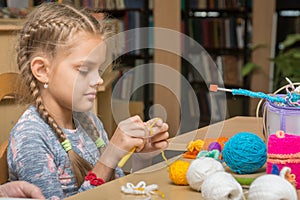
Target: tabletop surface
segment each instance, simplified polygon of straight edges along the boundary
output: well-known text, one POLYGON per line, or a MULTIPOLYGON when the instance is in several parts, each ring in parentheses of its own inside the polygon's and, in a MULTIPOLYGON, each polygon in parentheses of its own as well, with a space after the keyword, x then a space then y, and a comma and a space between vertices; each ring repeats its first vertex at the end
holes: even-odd
MULTIPOLYGON (((135 185, 141 181, 145 181, 147 185, 152 184, 157 184, 159 191, 163 192, 165 196, 165 199, 180 200, 184 199, 195 200, 199 200, 203 199, 200 192, 193 191, 189 186, 180 186, 172 183, 169 177, 168 168, 166 162, 162 162, 139 171, 118 179, 112 181, 91 190, 66 198, 70 200, 83 199, 120 199, 125 200, 142 199, 146 197, 137 195, 125 194, 121 192, 121 186, 126 185, 129 181, 135 185)), ((262 119, 253 117, 235 117, 219 123, 177 136, 172 139, 168 148, 168 151, 185 151, 188 143, 196 139, 200 139, 220 137, 230 137, 239 132, 252 132, 264 139, 262 132, 262 119)), ((152 200, 163 199, 158 195, 152 195, 152 200)), ((169 160, 171 162, 177 159, 184 159, 179 155, 169 160)), ((257 174, 264 174, 264 170, 257 174)))

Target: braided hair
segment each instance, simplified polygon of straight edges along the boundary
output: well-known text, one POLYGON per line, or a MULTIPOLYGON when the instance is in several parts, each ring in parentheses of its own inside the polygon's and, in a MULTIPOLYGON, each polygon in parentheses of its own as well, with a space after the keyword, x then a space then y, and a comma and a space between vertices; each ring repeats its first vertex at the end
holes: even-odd
MULTIPOLYGON (((99 34, 105 39, 105 29, 101 22, 96 20, 88 11, 84 10, 80 11, 69 5, 52 2, 50 3, 44 3, 39 6, 28 15, 25 23, 19 35, 19 42, 17 48, 17 62, 23 82, 21 85, 23 87, 20 92, 22 92, 22 103, 30 103, 34 105, 42 118, 52 128, 58 139, 61 143, 67 140, 66 136, 55 120, 50 114, 45 107, 40 93, 39 82, 31 72, 30 61, 36 56, 41 54, 46 56, 51 59, 55 57, 59 48, 66 48, 72 45, 72 40, 76 34, 82 32, 94 34, 99 34)), ((92 168, 91 164, 81 157, 74 151, 71 149, 67 151, 71 163, 71 167, 77 181, 78 186, 82 184, 86 175, 92 168)), ((91 139, 96 140, 97 131, 88 131, 88 135, 92 134, 91 139)))

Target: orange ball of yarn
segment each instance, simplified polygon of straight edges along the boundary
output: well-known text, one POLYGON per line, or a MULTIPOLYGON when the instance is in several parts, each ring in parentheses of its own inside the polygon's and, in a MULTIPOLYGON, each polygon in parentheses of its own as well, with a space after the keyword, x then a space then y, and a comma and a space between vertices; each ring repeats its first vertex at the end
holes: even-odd
POLYGON ((187 179, 186 177, 186 173, 190 165, 190 163, 186 161, 178 160, 177 160, 169 166, 169 176, 172 181, 177 185, 188 185, 187 179))

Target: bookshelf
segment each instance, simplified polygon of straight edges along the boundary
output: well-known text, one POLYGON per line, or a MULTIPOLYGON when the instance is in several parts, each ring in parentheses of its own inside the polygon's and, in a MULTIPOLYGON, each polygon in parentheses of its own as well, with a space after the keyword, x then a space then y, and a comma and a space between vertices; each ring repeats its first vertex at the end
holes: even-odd
MULTIPOLYGON (((186 34, 191 37, 203 47, 213 60, 220 71, 225 87, 230 88, 249 88, 249 77, 242 77, 241 72, 243 65, 248 62, 250 55, 249 47, 251 42, 251 28, 252 10, 251 1, 245 0, 240 1, 236 0, 223 0, 215 1, 193 0, 185 0, 183 3, 182 13, 183 25, 182 31, 186 34)), ((211 119, 214 122, 221 120, 218 116, 214 119, 211 118, 213 116, 211 106, 214 103, 217 107, 228 107, 226 117, 232 117, 238 115, 248 115, 248 98, 239 96, 234 97, 230 94, 226 94, 226 97, 220 101, 218 99, 215 104, 213 99, 223 98, 217 95, 209 100, 208 90, 209 84, 216 84, 220 83, 216 75, 217 73, 211 70, 214 64, 206 54, 193 51, 193 47, 185 43, 185 51, 188 51, 193 61, 197 62, 198 58, 200 64, 204 69, 202 74, 197 74, 193 68, 193 62, 192 65, 183 60, 183 66, 182 73, 189 80, 195 91, 198 99, 201 117, 199 127, 209 124, 211 119)))
POLYGON ((96 13, 105 13, 108 18, 112 23, 117 33, 122 33, 122 35, 119 47, 118 52, 113 59, 115 64, 113 65, 112 74, 115 78, 106 93, 98 93, 99 100, 105 100, 104 104, 103 103, 98 103, 98 111, 100 119, 102 120, 109 137, 112 135, 117 123, 127 117, 126 111, 120 111, 128 108, 130 116, 137 114, 146 120, 148 119, 148 111, 152 102, 151 88, 149 85, 145 85, 139 88, 135 91, 133 90, 138 81, 137 79, 146 79, 144 78, 150 74, 149 69, 147 69, 142 72, 135 70, 135 67, 141 65, 149 63, 151 61, 152 57, 150 50, 141 48, 145 43, 150 42, 150 33, 135 31, 130 31, 138 28, 147 27, 152 23, 152 0, 118 0, 114 1, 106 0, 94 0, 92 1, 78 0, 74 2, 76 7, 86 7, 96 13), (112 116, 117 109, 116 116, 112 116))
MULTIPOLYGON (((123 28, 118 31, 124 31, 139 27, 145 27, 149 26, 149 20, 151 13, 149 6, 151 6, 151 2, 148 0, 138 1, 134 0, 106 1, 98 0, 100 1, 90 1, 78 0, 72 1, 64 0, 63 3, 75 3, 76 6, 89 9, 95 12, 97 18, 97 13, 107 13, 110 20, 114 20, 113 24, 119 28, 123 28)), ((120 75, 118 71, 120 67, 115 65, 116 71, 108 67, 103 76, 104 84, 99 88, 97 102, 95 105, 95 110, 102 121, 110 137, 112 135, 116 125, 112 116, 111 107, 111 102, 113 86, 114 81, 118 79, 120 75)), ((0 22, 0 40, 6 41, 3 44, 9 51, 2 49, 4 53, 0 55, 4 58, 0 63, 2 72, 11 71, 17 71, 16 67, 16 63, 11 60, 13 59, 6 59, 13 56, 14 46, 15 32, 20 28, 19 23, 24 16, 13 16, 9 11, 5 17, 15 17, 15 19, 2 19, 0 22)), ((151 58, 150 52, 146 49, 142 49, 135 52, 131 52, 118 58, 116 62, 118 65, 134 67, 136 60, 138 60, 143 63, 148 63, 151 58)), ((145 87, 142 92, 142 96, 139 102, 135 101, 130 104, 131 115, 138 114, 143 118, 144 114, 144 105, 149 105, 151 99, 147 96, 149 93, 149 87, 145 87)), ((39 0, 24 1, 24 5, 26 4, 28 11, 45 1, 39 0)), ((9 10, 8 5, 6 1, 1 1, 1 5, 5 9, 9 10)), ((139 42, 148 37, 147 35, 140 36, 139 42)), ((130 43, 126 43, 127 45, 131 45, 130 43)))

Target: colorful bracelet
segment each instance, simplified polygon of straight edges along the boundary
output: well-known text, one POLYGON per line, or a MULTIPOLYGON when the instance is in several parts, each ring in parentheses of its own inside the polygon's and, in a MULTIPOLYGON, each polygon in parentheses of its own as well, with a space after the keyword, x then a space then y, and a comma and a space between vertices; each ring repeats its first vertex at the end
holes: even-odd
POLYGON ((90 184, 94 186, 98 186, 103 184, 106 182, 101 178, 97 178, 96 174, 91 171, 90 170, 86 176, 85 175, 85 180, 88 181, 90 181, 90 184))

